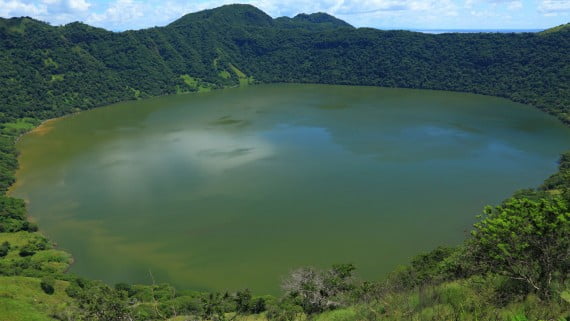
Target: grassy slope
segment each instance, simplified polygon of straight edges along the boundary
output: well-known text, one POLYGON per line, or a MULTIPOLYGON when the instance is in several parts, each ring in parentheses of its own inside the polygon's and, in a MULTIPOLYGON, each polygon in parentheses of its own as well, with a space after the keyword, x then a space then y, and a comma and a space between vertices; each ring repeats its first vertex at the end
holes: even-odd
MULTIPOLYGON (((56 281, 54 294, 50 295, 44 293, 40 286, 40 278, 17 276, 0 276, 0 321, 12 321, 53 320, 50 316, 56 314, 61 315, 74 302, 66 294, 64 290, 69 283, 62 281, 56 281)), ((71 255, 65 252, 48 248, 46 250, 40 251, 29 257, 32 264, 36 264, 40 270, 50 273, 62 273, 68 268, 71 261, 71 255)), ((15 262, 25 260, 19 256, 19 250, 27 244, 39 242, 45 238, 40 234, 21 231, 16 233, 0 233, 0 244, 9 241, 11 248, 7 255, 0 263, 5 264, 11 264, 15 262)))
POLYGON ((72 305, 72 300, 66 295, 65 290, 68 284, 66 281, 56 281, 54 294, 50 295, 44 293, 40 286, 40 279, 20 276, 4 276, 0 278, 0 321, 32 321, 55 320, 50 316, 57 315, 61 315, 66 308, 72 305))
MULTIPOLYGON (((46 249, 41 251, 37 251, 34 255, 30 256, 31 263, 38 265, 39 269, 43 271, 57 273, 64 273, 72 262, 71 254, 66 252, 51 248, 46 249)), ((29 243, 36 243, 45 238, 39 233, 31 233, 23 231, 13 233, 0 233, 0 245, 4 242, 9 242, 11 246, 11 249, 8 254, 3 260, 2 264, 9 264, 15 261, 22 260, 19 254, 19 249, 29 243)))
POLYGON ((561 25, 545 30, 540 33, 542 34, 546 34, 550 33, 559 32, 568 29, 570 29, 570 23, 568 23, 566 24, 561 25))

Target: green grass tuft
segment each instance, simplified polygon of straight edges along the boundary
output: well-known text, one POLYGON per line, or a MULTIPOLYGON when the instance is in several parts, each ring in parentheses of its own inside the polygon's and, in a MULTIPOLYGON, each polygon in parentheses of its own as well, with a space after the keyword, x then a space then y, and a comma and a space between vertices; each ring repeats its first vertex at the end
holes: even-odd
POLYGON ((231 74, 227 71, 225 70, 223 70, 218 73, 218 76, 224 79, 229 79, 231 78, 231 74))
POLYGON ((187 74, 183 74, 185 75, 181 75, 180 77, 188 87, 193 88, 197 88, 198 86, 198 80, 195 78, 194 78, 187 74))
POLYGON ((64 79, 64 75, 62 74, 54 74, 52 75, 51 76, 51 80, 49 81, 53 82, 58 81, 63 81, 64 79))
POLYGON ((357 320, 357 315, 354 309, 350 308, 345 308, 347 309, 342 309, 330 311, 321 314, 316 317, 315 321, 348 321, 357 320))
POLYGON ((1 133, 5 135, 13 135, 17 136, 31 130, 41 123, 37 119, 26 117, 18 119, 14 122, 6 123, 1 124, 0 129, 1 127, 1 133))
POLYGON ((51 57, 49 57, 43 60, 43 62, 45 67, 52 67, 57 68, 59 67, 58 63, 54 61, 51 57))

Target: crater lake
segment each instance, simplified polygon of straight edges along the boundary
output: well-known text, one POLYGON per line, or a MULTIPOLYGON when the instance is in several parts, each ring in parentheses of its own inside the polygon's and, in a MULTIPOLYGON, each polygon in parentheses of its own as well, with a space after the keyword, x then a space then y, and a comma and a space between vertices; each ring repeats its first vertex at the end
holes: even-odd
POLYGON ((182 289, 231 290, 250 288, 255 294, 278 293, 281 280, 292 269, 302 266, 326 267, 336 263, 354 263, 361 277, 376 280, 414 256, 439 245, 456 245, 463 239, 485 204, 497 204, 518 189, 535 187, 556 170, 558 154, 570 148, 570 130, 552 117, 529 106, 494 97, 438 91, 319 85, 263 85, 194 94, 171 96, 121 103, 47 122, 19 140, 20 168, 11 195, 27 199, 30 214, 47 236, 74 256, 73 273, 106 281, 151 283, 151 273, 157 283, 168 282, 182 289))

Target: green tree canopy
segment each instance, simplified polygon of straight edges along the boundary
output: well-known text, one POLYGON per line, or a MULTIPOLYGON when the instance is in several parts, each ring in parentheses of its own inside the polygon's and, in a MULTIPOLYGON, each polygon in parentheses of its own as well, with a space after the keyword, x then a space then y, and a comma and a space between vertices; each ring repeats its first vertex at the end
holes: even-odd
POLYGON ((564 278, 568 275, 570 263, 570 213, 567 201, 559 197, 553 197, 534 200, 523 198, 511 198, 500 206, 485 208, 482 220, 474 225, 475 229, 472 233, 472 238, 468 244, 476 262, 481 266, 493 272, 504 274, 514 279, 524 281, 543 297, 549 295, 551 283, 558 275, 564 278))

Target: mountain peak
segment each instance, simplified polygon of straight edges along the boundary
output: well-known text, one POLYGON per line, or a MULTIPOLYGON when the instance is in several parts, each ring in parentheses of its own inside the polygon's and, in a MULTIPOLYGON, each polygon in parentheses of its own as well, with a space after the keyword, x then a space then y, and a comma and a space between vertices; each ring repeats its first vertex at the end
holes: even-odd
POLYGON ((307 14, 303 13, 299 14, 292 18, 286 17, 281 17, 274 20, 282 27, 287 28, 301 28, 314 30, 317 29, 353 28, 353 26, 344 21, 326 13, 318 12, 319 13, 307 14))
POLYGON ((308 14, 302 13, 295 16, 293 20, 313 23, 322 24, 328 24, 332 26, 339 27, 353 27, 346 22, 331 15, 323 12, 318 12, 316 13, 308 14))
POLYGON ((188 14, 168 25, 170 26, 177 27, 187 25, 197 21, 207 21, 216 23, 236 25, 263 26, 269 26, 273 24, 273 19, 268 15, 254 6, 247 4, 231 4, 215 8, 188 14))
POLYGON ((50 26, 48 23, 37 20, 27 16, 24 17, 0 18, 0 30, 6 30, 10 32, 17 33, 24 33, 28 29, 33 27, 38 28, 49 28, 50 26))

